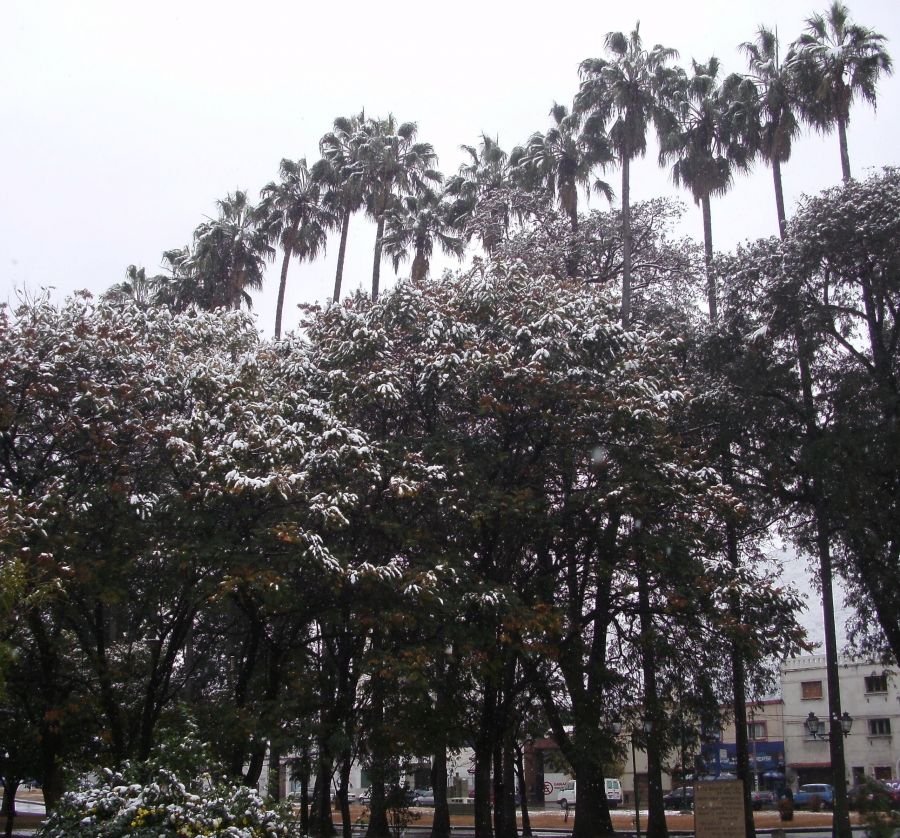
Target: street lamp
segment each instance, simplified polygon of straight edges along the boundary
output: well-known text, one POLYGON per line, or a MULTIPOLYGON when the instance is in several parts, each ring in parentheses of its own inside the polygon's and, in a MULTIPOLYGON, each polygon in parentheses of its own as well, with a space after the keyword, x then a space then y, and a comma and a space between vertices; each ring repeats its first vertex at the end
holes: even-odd
POLYGON ((635 830, 636 838, 641 838, 639 795, 638 786, 636 760, 636 735, 640 732, 647 736, 652 732, 653 726, 652 720, 649 715, 642 716, 640 727, 636 727, 632 730, 631 735, 632 764, 633 770, 633 783, 635 814, 635 830))
MULTIPOLYGON (((830 741, 831 737, 831 730, 827 733, 820 733, 820 721, 814 712, 810 711, 804 723, 807 731, 813 738, 823 741, 830 741)), ((836 720, 840 723, 842 736, 847 737, 850 733, 853 722, 853 717, 845 710, 842 715, 836 720)))
MULTIPOLYGON (((641 725, 632 728, 630 735, 633 775, 633 786, 635 813, 635 831, 637 838, 641 838, 641 833, 639 813, 639 796, 637 779, 636 756, 636 737, 640 732, 647 736, 652 732, 653 726, 652 720, 648 715, 641 718, 641 725)), ((614 717, 609 723, 609 728, 614 736, 619 736, 624 728, 620 719, 614 717)))

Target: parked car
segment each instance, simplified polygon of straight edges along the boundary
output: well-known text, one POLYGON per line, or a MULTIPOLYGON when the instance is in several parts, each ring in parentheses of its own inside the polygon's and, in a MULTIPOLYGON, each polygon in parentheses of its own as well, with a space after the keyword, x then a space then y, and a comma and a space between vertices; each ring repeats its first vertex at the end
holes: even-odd
MULTIPOLYGON (((575 806, 577 798, 577 781, 573 780, 569 780, 557 794, 556 801, 562 809, 567 809, 575 806)), ((608 804, 610 808, 616 808, 622 803, 623 797, 622 787, 620 781, 614 778, 609 778, 604 780, 605 792, 608 804)))
POLYGON ((623 792, 620 780, 613 778, 605 778, 605 792, 609 808, 617 808, 623 801, 623 792))
POLYGON ((883 781, 870 778, 866 778, 865 782, 848 789, 848 804, 851 809, 857 809, 864 808, 863 803, 869 804, 877 797, 881 798, 893 809, 900 809, 900 782, 894 781, 883 781))
MULTIPOLYGON (((468 800, 474 801, 475 795, 475 791, 474 787, 468 790, 467 797, 468 800)), ((515 801, 517 805, 521 803, 521 798, 520 794, 517 789, 514 796, 515 801)), ((494 800, 493 786, 491 786, 490 793, 490 802, 493 806, 494 800)))
POLYGON ((834 799, 832 786, 828 784, 807 784, 800 786, 798 791, 794 794, 794 808, 810 808, 814 806, 814 799, 817 798, 822 806, 827 809, 832 808, 834 799))
POLYGON ((434 794, 432 789, 414 789, 411 794, 412 798, 412 805, 419 806, 434 806, 435 804, 434 794))
POLYGON ((665 808, 673 810, 688 809, 692 809, 694 802, 694 786, 681 786, 673 789, 664 795, 663 800, 665 808))
POLYGON ((760 790, 751 792, 751 805, 754 810, 760 810, 764 808, 775 807, 777 803, 777 799, 775 793, 769 790, 760 790))
POLYGON ((884 789, 892 809, 900 809, 900 781, 894 780, 890 781, 878 781, 884 789))

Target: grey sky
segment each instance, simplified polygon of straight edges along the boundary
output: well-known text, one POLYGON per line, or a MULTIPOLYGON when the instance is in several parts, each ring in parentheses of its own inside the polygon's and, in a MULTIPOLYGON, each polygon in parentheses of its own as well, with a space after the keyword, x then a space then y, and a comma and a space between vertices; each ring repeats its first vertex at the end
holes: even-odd
MULTIPOLYGON (((632 29, 639 18, 644 41, 678 48, 683 65, 717 54, 726 72, 746 69, 737 43, 752 39, 759 24, 777 26, 784 47, 802 31, 804 19, 826 3, 765 0, 750 3, 637 1, 617 4, 567 0, 544 4, 472 2, 430 4, 419 1, 326 3, 208 0, 158 0, 148 3, 7 0, 0 7, 0 129, 3 199, 0 205, 0 300, 14 301, 16 290, 54 287, 57 298, 82 287, 98 293, 119 280, 130 262, 156 272, 162 250, 187 244, 195 226, 215 211, 215 200, 240 187, 253 195, 276 174, 281 157, 317 159, 319 139, 336 117, 360 111, 418 121, 420 138, 435 145, 443 172, 453 172, 462 160, 459 144, 476 144, 483 130, 508 149, 547 126, 553 101, 569 104, 578 87, 578 62, 601 54, 605 32, 632 29)), ((900 75, 881 82, 877 114, 861 103, 852 111, 848 145, 855 174, 900 160, 900 75)), ((762 168, 738 181, 730 196, 713 202, 713 230, 717 249, 776 231, 770 171, 762 168)), ((804 135, 783 172, 788 203, 840 181, 836 136, 804 135)), ((292 267, 284 318, 289 329, 296 321, 297 302, 327 299, 333 282, 336 240, 319 263, 292 267)), ((890 49, 900 62, 900 4, 895 0, 850 0, 853 19, 888 36, 890 49)), ((374 228, 360 216, 353 220, 344 290, 369 285, 374 228)), ((675 192, 652 153, 632 171, 633 201, 675 192)), ((255 303, 262 331, 272 334, 277 265, 255 303)), ((683 232, 701 238, 701 215, 682 192, 687 208, 683 232)), ((382 282, 391 283, 393 273, 386 264, 382 282)))
MULTIPOLYGON (((785 45, 801 31, 804 18, 825 3, 763 0, 751 3, 641 1, 618 4, 564 0, 541 6, 460 0, 454 3, 388 2, 305 3, 160 0, 151 4, 6 0, 0 12, 0 157, 4 168, 0 231, 0 299, 9 299, 14 288, 100 291, 122 278, 125 267, 134 262, 154 273, 163 250, 188 243, 193 228, 215 210, 215 200, 238 188, 256 192, 276 175, 281 157, 317 157, 319 139, 336 116, 360 110, 418 121, 420 138, 435 145, 443 172, 453 172, 462 160, 458 147, 487 131, 507 149, 548 126, 548 111, 554 100, 569 104, 578 86, 577 65, 583 58, 601 55, 605 32, 631 29, 639 18, 644 41, 677 47, 683 64, 719 55, 726 71, 745 69, 736 44, 752 38, 758 23, 776 26, 785 45)), ((775 231, 771 176, 761 167, 713 205, 714 239, 719 249, 775 231)), ((852 113, 849 143, 854 172, 897 162, 900 127, 900 76, 882 82, 878 112, 859 104, 852 113)), ((783 173, 789 202, 838 181, 840 172, 836 136, 806 135, 783 173)), ((297 301, 325 299, 332 282, 337 247, 333 242, 325 260, 292 268, 285 322, 292 324, 297 301)), ((900 4, 894 0, 851 0, 853 19, 886 34, 895 53, 900 42, 900 4)), ((369 281, 374 230, 361 216, 351 222, 352 249, 344 285, 348 290, 369 281)), ((674 191, 651 152, 633 174, 634 200, 674 191)), ((272 332, 275 278, 256 303, 262 330, 272 332)), ((684 231, 701 237, 700 213, 688 202, 684 231)))

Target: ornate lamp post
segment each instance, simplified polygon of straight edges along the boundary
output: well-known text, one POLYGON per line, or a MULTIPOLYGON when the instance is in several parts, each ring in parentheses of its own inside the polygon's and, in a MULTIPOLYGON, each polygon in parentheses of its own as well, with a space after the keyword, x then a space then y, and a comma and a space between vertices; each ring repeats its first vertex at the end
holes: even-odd
POLYGON ((633 779, 634 800, 635 810, 635 833, 637 838, 641 838, 640 811, 640 802, 637 777, 636 754, 636 739, 639 734, 643 734, 645 737, 651 733, 653 728, 652 721, 649 716, 644 716, 639 727, 633 728, 631 732, 631 740, 633 779))
MULTIPOLYGON (((640 810, 636 760, 636 739, 641 734, 645 737, 652 733, 653 727, 652 719, 648 716, 643 716, 639 725, 631 729, 630 736, 633 776, 635 834, 637 838, 642 838, 640 822, 640 810)), ((618 718, 614 718, 608 725, 614 736, 619 736, 623 729, 623 724, 618 718)))
MULTIPOLYGON (((830 741, 835 729, 835 724, 831 725, 829 731, 825 733, 820 732, 820 720, 811 710, 804 723, 808 733, 814 738, 824 741, 830 741)), ((852 729, 853 719, 847 711, 844 711, 842 715, 836 720, 840 725, 840 730, 843 737, 847 737, 852 729)))

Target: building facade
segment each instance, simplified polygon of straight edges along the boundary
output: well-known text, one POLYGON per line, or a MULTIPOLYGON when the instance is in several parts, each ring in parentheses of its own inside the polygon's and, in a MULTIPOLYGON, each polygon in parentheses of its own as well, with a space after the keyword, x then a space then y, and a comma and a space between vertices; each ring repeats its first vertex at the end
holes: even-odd
MULTIPOLYGON (((848 712, 854 721, 849 734, 844 740, 845 759, 848 785, 856 785, 866 776, 892 781, 900 777, 900 677, 897 672, 869 662, 858 662, 842 658, 839 662, 839 679, 842 710, 848 712)), ((809 656, 786 661, 781 666, 781 687, 784 706, 784 737, 788 780, 798 784, 831 781, 829 745, 827 739, 809 734, 806 724, 810 711, 819 719, 819 732, 826 735, 828 727, 828 689, 824 656, 809 656)))
MULTIPOLYGON (((754 789, 780 789, 785 783, 784 705, 782 700, 776 698, 756 702, 747 706, 747 733, 750 768, 754 778, 754 789)), ((701 750, 701 761, 698 765, 698 774, 708 776, 736 775, 737 769, 736 732, 734 722, 730 722, 722 727, 719 741, 705 743, 701 750)))

